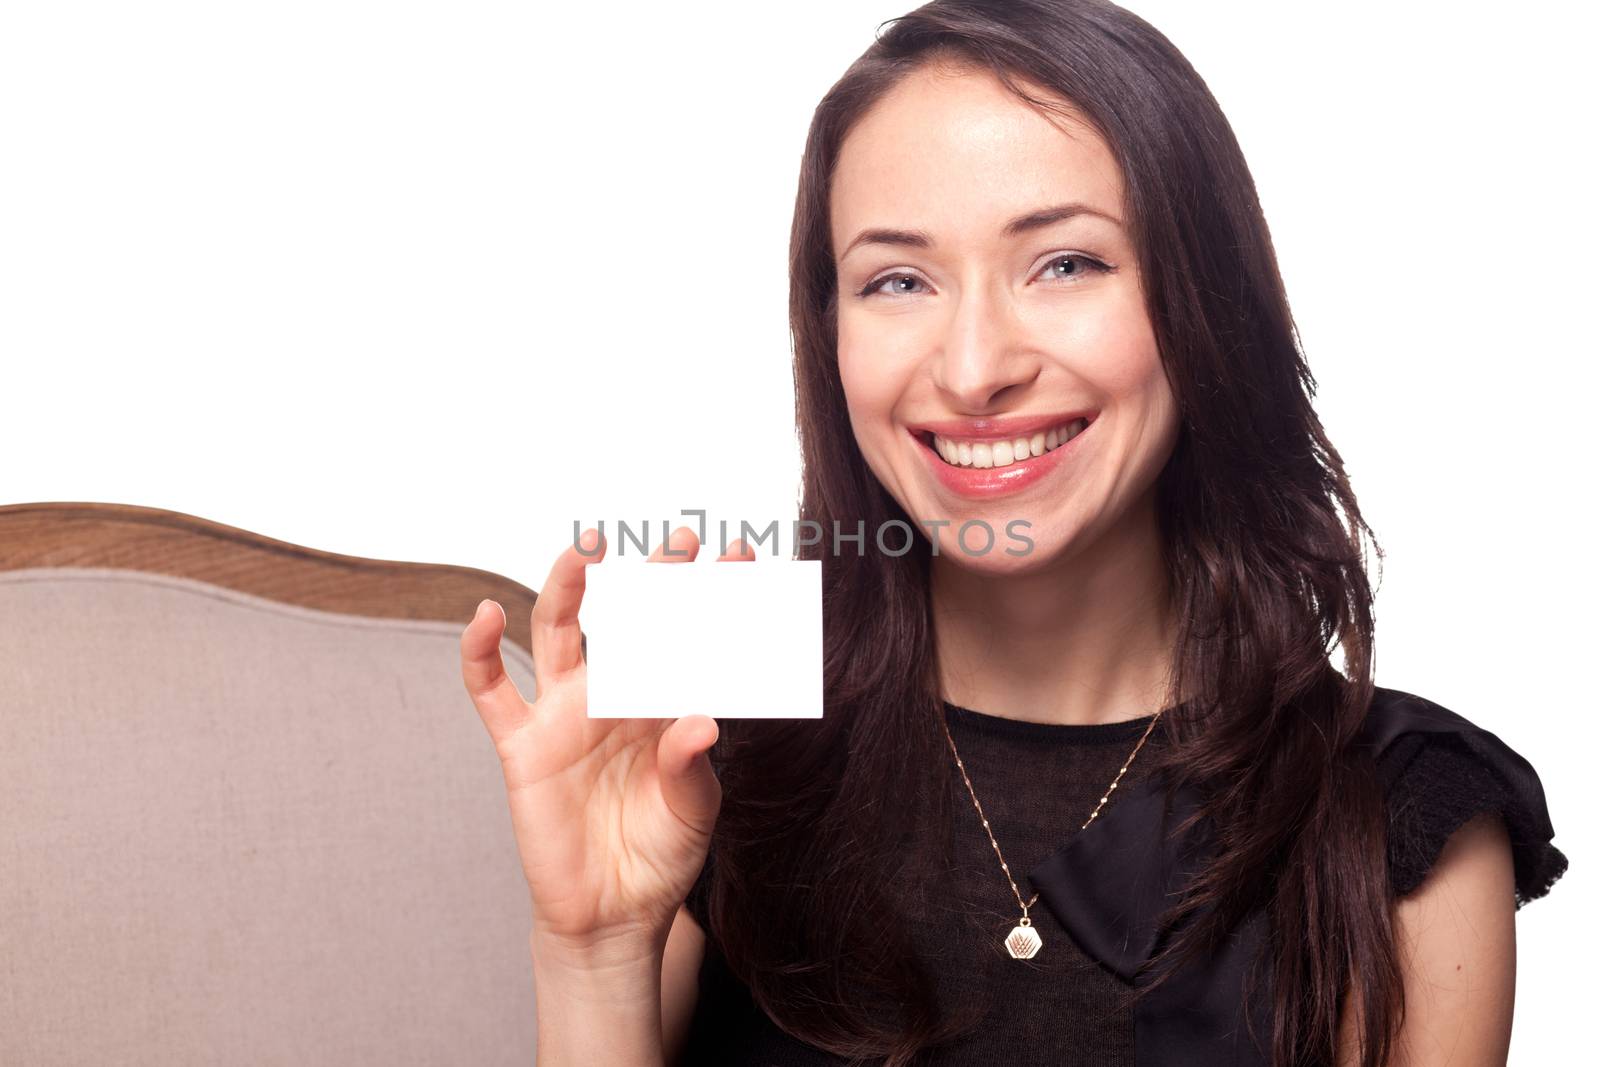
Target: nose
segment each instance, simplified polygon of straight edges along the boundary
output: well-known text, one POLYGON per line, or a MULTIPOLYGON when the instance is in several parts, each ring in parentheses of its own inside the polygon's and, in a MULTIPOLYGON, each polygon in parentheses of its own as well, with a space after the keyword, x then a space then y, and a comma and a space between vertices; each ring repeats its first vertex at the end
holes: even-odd
POLYGON ((1026 343, 1021 325, 1005 297, 979 285, 966 287, 954 306, 942 340, 942 346, 932 363, 932 379, 954 407, 966 413, 981 413, 1008 402, 1039 375, 1040 363, 1036 350, 1026 343))

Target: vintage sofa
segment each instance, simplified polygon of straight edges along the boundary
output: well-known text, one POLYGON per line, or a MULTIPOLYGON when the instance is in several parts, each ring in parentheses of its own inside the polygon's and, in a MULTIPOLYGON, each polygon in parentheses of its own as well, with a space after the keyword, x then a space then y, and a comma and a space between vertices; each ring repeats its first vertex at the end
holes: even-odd
POLYGON ((514 844, 499 763, 459 678, 459 636, 481 597, 499 599, 511 620, 503 648, 509 670, 526 696, 534 693, 527 638, 534 592, 504 577, 471 568, 370 559, 324 552, 172 511, 115 504, 41 503, 0 507, 0 1064, 28 1065, 513 1065, 533 1064, 536 1021, 528 938, 532 911, 514 844))

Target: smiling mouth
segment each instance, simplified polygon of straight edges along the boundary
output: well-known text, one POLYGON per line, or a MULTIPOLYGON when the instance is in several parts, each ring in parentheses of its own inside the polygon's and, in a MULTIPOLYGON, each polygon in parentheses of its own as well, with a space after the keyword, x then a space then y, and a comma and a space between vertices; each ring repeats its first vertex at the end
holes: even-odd
POLYGON ((959 468, 984 469, 1009 466, 1041 456, 1067 443, 1089 425, 1089 419, 1080 417, 1047 431, 1007 438, 948 438, 928 431, 920 435, 924 443, 948 465, 959 468))

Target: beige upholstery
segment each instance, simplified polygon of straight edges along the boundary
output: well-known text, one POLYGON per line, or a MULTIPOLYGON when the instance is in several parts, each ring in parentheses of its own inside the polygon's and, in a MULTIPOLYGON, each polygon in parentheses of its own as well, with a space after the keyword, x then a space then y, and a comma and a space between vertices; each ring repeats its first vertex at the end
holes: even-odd
MULTIPOLYGON (((514 843, 499 763, 459 678, 459 623, 376 619, 294 607, 184 578, 105 568, 38 568, 0 572, 0 1065, 52 1065, 529 1065, 534 1062, 535 1008, 528 940, 531 910, 514 843)), ((531 699, 531 665, 524 649, 504 642, 508 671, 531 699)))

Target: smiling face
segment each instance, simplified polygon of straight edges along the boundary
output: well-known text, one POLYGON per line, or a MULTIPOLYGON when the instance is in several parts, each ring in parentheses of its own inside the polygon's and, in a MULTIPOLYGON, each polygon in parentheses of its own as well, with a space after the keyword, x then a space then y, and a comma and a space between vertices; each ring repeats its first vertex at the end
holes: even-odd
POLYGON ((907 76, 851 129, 831 181, 831 232, 838 276, 838 359, 853 431, 873 474, 916 522, 950 521, 938 530, 939 553, 977 570, 1021 574, 1082 548, 1124 520, 1153 521, 1153 485, 1176 441, 1178 415, 1146 311, 1132 241, 1122 224, 1122 177, 1107 145, 1087 124, 1043 115, 1016 98, 987 70, 925 66, 907 76), (980 555, 986 538, 976 525, 958 542, 959 528, 978 519, 995 532, 994 548, 980 555), (1025 546, 1006 532, 1014 520, 1027 520, 1028 555, 1007 555, 1025 546))

